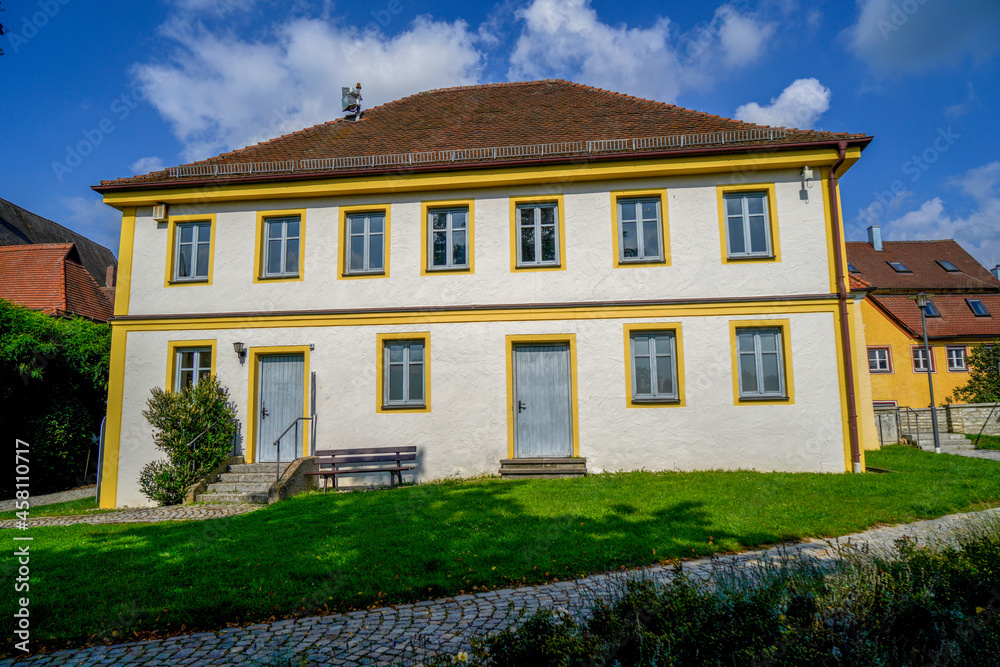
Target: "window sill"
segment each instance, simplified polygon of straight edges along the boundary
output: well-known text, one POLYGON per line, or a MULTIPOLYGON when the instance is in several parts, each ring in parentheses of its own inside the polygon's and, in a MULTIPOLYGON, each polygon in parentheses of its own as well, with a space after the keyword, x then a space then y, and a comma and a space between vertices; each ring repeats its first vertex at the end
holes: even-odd
POLYGON ((381 410, 386 411, 424 411, 428 408, 424 402, 420 404, 384 404, 381 406, 381 410))
POLYGON ((301 277, 299 273, 295 274, 269 275, 258 276, 258 281, 270 281, 293 280, 297 280, 301 277))
POLYGON ((529 265, 518 265, 514 267, 515 271, 549 270, 556 270, 564 268, 561 264, 533 264, 529 265))
POLYGON ((168 284, 172 286, 185 285, 201 285, 210 284, 208 277, 199 277, 197 278, 190 278, 172 279, 168 284))
POLYGON ((777 259, 775 255, 751 255, 747 256, 727 256, 727 262, 751 262, 772 261, 776 261, 777 259))
POLYGON ((680 398, 632 398, 630 403, 637 405, 676 405, 681 403, 680 398))
POLYGON ((470 273, 471 271, 470 266, 461 266, 459 267, 428 267, 425 272, 429 274, 434 273, 470 273))
POLYGON ((893 374, 893 370, 874 370, 870 369, 869 373, 873 375, 880 374, 893 374))
POLYGON ((648 266, 652 265, 654 266, 659 265, 661 266, 666 265, 666 261, 662 258, 656 258, 654 259, 619 259, 618 263, 619 267, 632 266, 648 266))
POLYGON ((342 278, 371 278, 384 277, 387 273, 384 270, 380 271, 356 272, 346 272, 341 275, 342 278))
POLYGON ((741 403, 774 402, 790 402, 790 398, 787 396, 781 396, 775 395, 773 396, 740 396, 739 401, 741 403))

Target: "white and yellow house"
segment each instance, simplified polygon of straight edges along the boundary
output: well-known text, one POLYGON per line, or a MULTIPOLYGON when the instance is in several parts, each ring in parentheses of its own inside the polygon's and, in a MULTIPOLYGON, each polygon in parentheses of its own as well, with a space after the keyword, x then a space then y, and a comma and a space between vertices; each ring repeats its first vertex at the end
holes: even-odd
POLYGON ((142 412, 152 387, 176 388, 212 372, 229 388, 243 424, 239 453, 249 462, 276 460, 276 436, 299 417, 315 415, 315 436, 281 440, 282 461, 324 448, 417 445, 417 480, 496 473, 503 459, 583 457, 589 470, 738 469, 845 472, 863 470, 863 449, 875 439, 859 304, 848 286, 837 179, 858 159, 871 137, 757 126, 561 81, 542 81, 429 91, 216 158, 95 187, 123 215, 101 506, 145 505, 136 481, 143 465, 158 457, 142 412))

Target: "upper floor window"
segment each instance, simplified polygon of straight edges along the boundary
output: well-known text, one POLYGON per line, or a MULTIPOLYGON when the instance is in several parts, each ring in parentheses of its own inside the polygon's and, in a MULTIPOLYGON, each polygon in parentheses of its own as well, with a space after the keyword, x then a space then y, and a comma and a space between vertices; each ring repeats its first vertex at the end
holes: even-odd
POLYGON ((660 261, 664 258, 663 249, 660 197, 618 198, 618 215, 619 259, 620 263, 660 261))
POLYGON ((968 369, 966 361, 966 346, 947 346, 948 371, 967 371, 968 369))
POLYGON ((347 232, 347 274, 381 274, 385 272, 385 252, 386 238, 385 211, 372 211, 368 212, 349 213, 346 218, 347 232))
POLYGON ((911 271, 906 265, 899 261, 887 261, 887 264, 895 271, 901 273, 910 273, 911 271))
POLYGON ((211 249, 211 223, 207 221, 176 223, 175 238, 173 281, 203 281, 208 280, 211 249))
POLYGON ((212 365, 212 348, 178 348, 175 352, 176 356, 175 363, 174 391, 179 391, 184 388, 192 386, 205 377, 211 374, 212 365))
POLYGON ((892 372, 891 361, 890 348, 886 347, 869 347, 868 350, 869 365, 871 373, 888 373, 892 372))
POLYGON ((736 332, 739 376, 739 390, 741 399, 768 398, 781 398, 786 397, 784 363, 782 349, 782 332, 780 328, 737 328, 736 332))
POLYGON ((741 192, 724 194, 725 223, 728 258, 765 258, 773 256, 768 209, 767 193, 763 192, 741 192))
POLYGON ((981 299, 975 298, 967 298, 966 301, 968 306, 976 317, 990 317, 990 314, 981 299))
POLYGON ((928 366, 931 372, 937 372, 934 366, 933 347, 930 348, 932 353, 928 360, 927 348, 921 346, 912 346, 913 367, 913 371, 918 373, 923 372, 928 372, 928 366))
POLYGON ((945 271, 950 272, 960 272, 960 269, 956 266, 950 261, 946 260, 935 260, 945 271))
POLYGON ((525 203, 516 205, 516 233, 517 267, 548 266, 560 266, 559 219, 557 202, 546 202, 544 203, 525 203))
POLYGON ((431 209, 428 212, 429 238, 429 269, 469 269, 469 245, 470 217, 468 207, 431 209))
POLYGON ((301 220, 299 216, 264 218, 264 234, 263 277, 298 277, 300 268, 300 236, 301 220))
POLYGON ((676 337, 674 331, 658 331, 656 332, 635 332, 630 335, 632 374, 632 400, 637 401, 678 401, 678 388, 676 342, 676 337))

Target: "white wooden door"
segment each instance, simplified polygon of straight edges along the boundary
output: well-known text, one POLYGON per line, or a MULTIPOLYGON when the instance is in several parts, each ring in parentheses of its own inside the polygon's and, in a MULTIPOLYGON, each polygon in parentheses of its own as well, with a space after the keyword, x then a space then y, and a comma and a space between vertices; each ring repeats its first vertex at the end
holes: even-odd
POLYGON ((304 396, 304 356, 300 354, 264 355, 259 360, 258 378, 257 433, 257 460, 261 462, 276 461, 280 445, 280 461, 290 461, 301 456, 301 447, 308 422, 302 422, 282 437, 279 445, 275 446, 275 441, 296 418, 303 416, 304 396))

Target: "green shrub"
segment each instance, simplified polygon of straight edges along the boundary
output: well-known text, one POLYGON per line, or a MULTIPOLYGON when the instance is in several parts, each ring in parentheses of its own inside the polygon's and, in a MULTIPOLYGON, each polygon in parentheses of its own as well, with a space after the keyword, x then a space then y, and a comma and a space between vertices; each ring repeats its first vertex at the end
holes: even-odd
MULTIPOLYGON (((546 610, 539 611, 520 626, 474 642, 470 664, 502 667, 517 665, 553 666, 588 665, 607 667, 686 665, 878 665, 887 667, 909 665, 973 665, 1000 664, 1000 527, 993 525, 963 534, 955 545, 920 547, 902 540, 893 556, 880 556, 849 549, 835 565, 797 560, 760 568, 733 568, 714 573, 708 585, 679 571, 669 583, 658 585, 645 581, 630 581, 617 601, 595 605, 586 624, 546 610)), ((454 656, 441 658, 440 665, 453 660, 454 656)))
MULTIPOLYGON (((30 455, 30 492, 34 495, 63 490, 83 483, 88 474, 87 460, 93 465, 97 457, 96 437, 105 414, 110 351, 110 326, 78 318, 52 317, 0 299, 0 420, 5 436, 28 442, 30 455)), ((14 492, 13 465, 0 481, 0 498, 11 498, 14 492)))
POLYGON ((197 384, 183 388, 180 392, 165 391, 157 387, 153 389, 143 415, 154 428, 154 446, 168 455, 166 460, 153 461, 144 467, 139 478, 140 489, 146 496, 162 505, 178 504, 182 501, 188 487, 224 461, 230 454, 237 429, 237 415, 235 405, 228 400, 228 390, 213 376, 202 378, 197 384))

